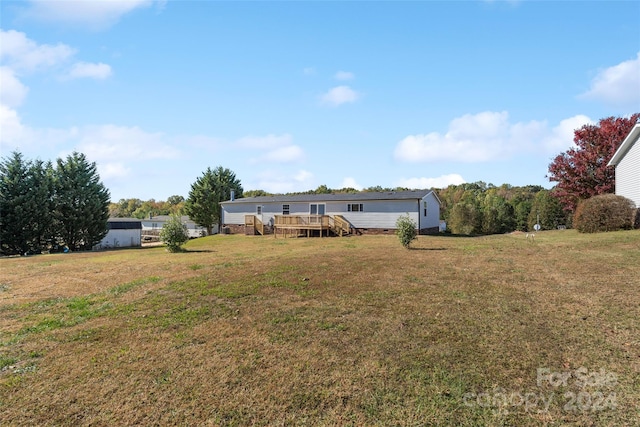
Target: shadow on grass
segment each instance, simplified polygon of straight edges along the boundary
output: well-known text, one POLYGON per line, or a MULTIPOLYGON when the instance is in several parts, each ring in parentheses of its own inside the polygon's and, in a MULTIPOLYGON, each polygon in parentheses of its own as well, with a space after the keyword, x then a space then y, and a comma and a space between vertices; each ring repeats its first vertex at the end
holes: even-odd
POLYGON ((443 234, 438 234, 434 236, 440 237, 451 238, 472 238, 481 237, 485 235, 477 234, 473 234, 469 235, 463 234, 441 233, 443 234))
POLYGON ((442 251, 447 250, 447 248, 441 247, 430 248, 420 247, 410 247, 409 250, 426 251, 442 251))

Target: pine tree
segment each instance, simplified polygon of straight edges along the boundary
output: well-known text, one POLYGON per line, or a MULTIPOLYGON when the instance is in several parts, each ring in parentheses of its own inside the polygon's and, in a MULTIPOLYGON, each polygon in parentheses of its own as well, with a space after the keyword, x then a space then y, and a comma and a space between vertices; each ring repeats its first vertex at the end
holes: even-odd
POLYGON ((58 158, 57 163, 55 185, 55 208, 58 231, 63 242, 72 250, 89 249, 100 241, 107 233, 107 222, 109 215, 109 209, 110 196, 108 191, 100 181, 95 163, 89 163, 83 154, 74 152, 64 160, 58 158))
POLYGON ((10 255, 30 253, 40 253, 47 245, 47 239, 52 231, 51 197, 52 193, 51 180, 51 165, 46 165, 41 161, 31 162, 24 159, 21 153, 14 152, 0 164, 0 250, 3 254, 10 255))
POLYGON ((191 190, 185 204, 184 210, 191 220, 195 222, 199 225, 206 228, 209 235, 213 233, 213 228, 214 224, 219 224, 221 217, 221 211, 220 202, 229 200, 232 189, 235 193, 235 197, 242 197, 243 190, 239 180, 231 170, 219 166, 212 170, 209 167, 191 186, 191 190))

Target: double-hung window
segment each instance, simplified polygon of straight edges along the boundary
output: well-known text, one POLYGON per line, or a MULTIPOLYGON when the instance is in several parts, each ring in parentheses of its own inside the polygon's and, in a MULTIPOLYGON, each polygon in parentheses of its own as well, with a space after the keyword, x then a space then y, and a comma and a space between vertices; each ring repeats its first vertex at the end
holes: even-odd
POLYGON ((290 215, 290 205, 288 204, 283 204, 282 207, 282 215, 290 215))
POLYGON ((363 204, 361 203, 353 203, 347 205, 347 211, 350 212, 363 212, 363 204))

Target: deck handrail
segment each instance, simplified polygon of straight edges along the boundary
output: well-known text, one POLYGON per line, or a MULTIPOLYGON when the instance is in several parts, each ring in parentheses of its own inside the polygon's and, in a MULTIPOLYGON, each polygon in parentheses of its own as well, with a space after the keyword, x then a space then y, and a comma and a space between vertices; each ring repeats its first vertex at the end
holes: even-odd
POLYGON ((251 227, 255 233, 256 231, 262 235, 264 235, 264 225, 262 221, 255 215, 245 215, 245 227, 251 227))
POLYGON ((264 225, 260 218, 259 219, 256 215, 255 218, 255 222, 254 229, 260 233, 262 235, 264 235, 264 225))
POLYGON ((334 222, 336 226, 336 228, 338 228, 342 231, 349 233, 351 225, 350 224, 345 218, 340 215, 335 215, 334 218, 334 222))
POLYGON ((294 226, 299 225, 306 226, 313 225, 322 226, 326 227, 329 226, 329 215, 319 215, 310 214, 306 215, 274 215, 274 226, 294 226))

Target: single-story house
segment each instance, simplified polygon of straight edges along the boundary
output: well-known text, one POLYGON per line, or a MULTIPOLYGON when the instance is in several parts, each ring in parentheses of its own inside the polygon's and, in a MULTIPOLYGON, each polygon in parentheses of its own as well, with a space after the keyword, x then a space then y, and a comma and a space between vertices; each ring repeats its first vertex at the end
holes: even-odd
POLYGON ((615 166, 615 194, 626 197, 634 202, 639 209, 640 207, 640 142, 638 142, 640 138, 640 123, 636 123, 613 156, 607 166, 615 166))
MULTIPOLYGON (((147 218, 142 220, 142 225, 143 235, 158 235, 163 226, 172 217, 168 215, 150 216, 147 218)), ((181 222, 186 225, 188 233, 190 238, 195 238, 205 236, 207 235, 207 229, 198 225, 187 216, 181 216, 181 222)), ((217 230, 217 225, 214 225, 213 230, 217 230)))
POLYGON ((221 221, 224 232, 252 234, 266 234, 287 228, 296 231, 320 230, 320 236, 324 231, 338 234, 382 234, 395 232, 396 222, 400 216, 408 215, 416 224, 420 234, 435 233, 439 232, 440 216, 440 201, 433 190, 417 190, 415 191, 399 191, 319 194, 265 196, 232 199, 221 203, 221 221))
POLYGON ((141 247, 141 235, 142 225, 140 220, 135 218, 109 218, 107 222, 108 233, 98 244, 93 247, 94 250, 108 249, 122 247, 141 247))

